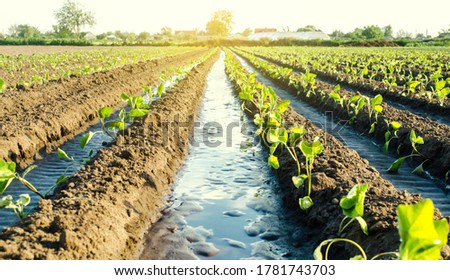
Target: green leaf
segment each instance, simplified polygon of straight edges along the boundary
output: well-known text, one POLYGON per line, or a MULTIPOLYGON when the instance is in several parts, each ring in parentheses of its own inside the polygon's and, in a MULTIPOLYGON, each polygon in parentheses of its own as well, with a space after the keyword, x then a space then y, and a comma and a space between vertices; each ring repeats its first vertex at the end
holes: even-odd
POLYGON ((441 80, 437 82, 436 83, 435 89, 438 91, 442 90, 445 86, 446 85, 446 81, 445 80, 441 80))
POLYGON ((369 134, 371 134, 375 132, 375 129, 376 123, 372 123, 369 131, 369 134))
POLYGON ((295 187, 298 188, 302 185, 303 185, 305 181, 308 177, 306 174, 302 174, 298 176, 293 176, 292 179, 292 181, 295 187))
POLYGON ((300 143, 300 148, 302 152, 305 157, 312 157, 316 155, 321 153, 324 149, 323 145, 321 143, 319 138, 317 137, 316 137, 313 142, 308 142, 304 140, 303 139, 300 143))
POLYGON ((157 89, 157 94, 158 96, 162 96, 162 94, 163 94, 165 90, 165 86, 164 83, 160 83, 157 89))
POLYGON ((7 163, 7 162, 0 160, 0 194, 2 194, 10 184, 15 177, 15 174, 16 166, 14 162, 7 163))
POLYGON ((387 170, 388 172, 392 173, 396 173, 403 163, 404 161, 408 156, 404 156, 406 157, 397 158, 399 159, 395 160, 387 170))
POLYGON ((390 126, 395 130, 399 130, 397 129, 401 128, 402 125, 398 122, 394 121, 393 120, 390 124, 390 126))
POLYGON ((83 136, 80 140, 80 146, 83 150, 85 147, 90 141, 94 135, 95 134, 90 131, 88 133, 83 136))
POLYGON ((368 226, 365 220, 361 217, 355 217, 355 218, 358 222, 360 226, 360 227, 364 234, 368 235, 368 226))
POLYGON ((281 102, 276 106, 276 110, 281 113, 285 112, 289 106, 290 104, 290 100, 285 100, 281 102))
POLYGON ((120 96, 120 97, 123 101, 127 102, 130 98, 126 93, 122 93, 120 96))
POLYGON ((398 217, 398 229, 401 240, 400 249, 400 260, 436 260, 440 259, 440 251, 441 247, 447 244, 448 233, 449 229, 447 220, 443 219, 436 221, 433 220, 434 214, 434 207, 433 203, 430 199, 426 199, 419 203, 411 205, 399 205, 397 209, 398 217))
POLYGON ((125 118, 126 113, 125 109, 122 109, 119 113, 119 117, 121 121, 122 119, 122 122, 125 118))
POLYGON ((17 200, 16 200, 15 204, 19 206, 25 207, 26 206, 30 203, 31 199, 29 195, 30 194, 21 194, 19 199, 17 200))
POLYGON ((410 142, 414 144, 424 144, 424 142, 423 138, 419 136, 420 137, 417 137, 415 131, 412 129, 410 133, 410 142))
POLYGON ((329 97, 335 101, 335 102, 339 102, 341 100, 341 96, 337 93, 331 93, 330 92, 329 97))
POLYGON ((361 255, 357 255, 353 257, 348 260, 365 260, 363 256, 361 255))
POLYGON ((28 173, 38 167, 37 165, 32 165, 28 167, 22 174, 22 178, 25 178, 28 173))
POLYGON ((246 91, 244 90, 239 93, 239 97, 240 99, 245 101, 249 101, 253 100, 253 93, 250 91, 246 91))
POLYGON ((289 135, 289 141, 291 146, 293 146, 305 133, 306 135, 306 128, 305 130, 304 126, 296 126, 291 129, 291 133, 289 135))
POLYGON ((56 185, 60 185, 59 184, 64 182, 67 181, 68 177, 63 174, 64 175, 59 176, 57 180, 56 181, 56 185))
POLYGON ((14 198, 10 195, 9 195, 2 197, 0 200, 0 209, 3 208, 14 208, 14 204, 12 203, 13 199, 14 198))
POLYGON ((365 183, 365 184, 353 186, 349 193, 340 200, 340 206, 343 211, 344 215, 351 218, 361 217, 364 213, 364 204, 365 194, 369 186, 365 183))
POLYGON ((268 159, 268 162, 269 166, 273 167, 274 169, 278 169, 279 167, 279 162, 277 157, 273 155, 270 155, 268 159))
POLYGON ((149 111, 150 110, 138 109, 134 109, 132 110, 128 113, 128 117, 131 118, 142 117, 146 115, 149 111))
POLYGON ((0 79, 0 92, 2 92, 6 86, 5 83, 3 79, 0 79))
POLYGON ((371 104, 373 107, 377 105, 380 105, 382 103, 383 99, 382 95, 380 94, 377 95, 373 98, 371 100, 371 104))
POLYGON ((383 107, 380 105, 375 105, 373 108, 374 111, 378 113, 381 113, 383 111, 383 107))
POLYGON ((307 210, 314 205, 313 201, 312 200, 309 196, 305 196, 305 197, 299 199, 299 204, 301 209, 305 211, 307 210))
POLYGON ((66 152, 59 148, 58 148, 57 152, 59 157, 62 159, 66 160, 73 161, 74 159, 68 156, 66 152))
POLYGON ((390 138, 391 135, 390 131, 387 131, 385 134, 385 142, 388 142, 390 138))
POLYGON ((108 107, 104 107, 102 108, 98 111, 98 115, 100 119, 104 119, 110 116, 112 112, 112 108, 108 107))
POLYGON ((315 260, 324 260, 322 252, 322 247, 323 247, 334 241, 333 239, 329 239, 321 242, 318 247, 317 246, 313 253, 313 256, 315 260))
POLYGON ((109 123, 108 124, 108 128, 113 129, 123 130, 125 127, 126 123, 122 121, 119 121, 115 120, 117 121, 113 121, 109 123))
POLYGON ((424 167, 423 168, 424 163, 428 161, 428 159, 427 159, 424 161, 413 170, 412 173, 417 175, 421 175, 425 172, 424 167))

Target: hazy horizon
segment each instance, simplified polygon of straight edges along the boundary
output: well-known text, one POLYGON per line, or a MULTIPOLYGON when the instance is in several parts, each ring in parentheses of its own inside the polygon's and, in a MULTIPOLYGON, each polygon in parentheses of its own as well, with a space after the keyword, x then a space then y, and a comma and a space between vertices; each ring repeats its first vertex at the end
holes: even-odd
MULTIPOLYGON (((154 1, 138 0, 118 1, 94 0, 75 0, 86 10, 93 13, 97 22, 94 27, 85 27, 82 31, 88 31, 98 34, 117 30, 138 33, 145 31, 153 34, 159 32, 164 25, 176 30, 204 30, 207 23, 211 17, 212 12, 219 9, 230 10, 233 14, 233 33, 240 32, 247 28, 276 28, 281 31, 289 26, 290 31, 295 31, 299 28, 311 24, 328 34, 336 30, 340 30, 346 33, 368 25, 377 25, 381 27, 391 25, 394 30, 394 35, 400 30, 404 30, 413 34, 419 33, 437 36, 440 30, 450 28, 450 21, 447 14, 450 9, 450 0, 431 0, 424 4, 419 4, 404 0, 397 1, 387 0, 379 0, 372 5, 356 0, 331 1, 327 0, 305 1, 285 0, 271 1, 237 0, 222 1, 218 0, 196 0, 188 1, 176 0, 154 1)), ((10 26, 16 24, 27 24, 37 27, 42 32, 51 31, 56 22, 54 12, 63 6, 64 0, 14 0, 1 5, 6 8, 0 19, 0 32, 7 34, 10 26)))

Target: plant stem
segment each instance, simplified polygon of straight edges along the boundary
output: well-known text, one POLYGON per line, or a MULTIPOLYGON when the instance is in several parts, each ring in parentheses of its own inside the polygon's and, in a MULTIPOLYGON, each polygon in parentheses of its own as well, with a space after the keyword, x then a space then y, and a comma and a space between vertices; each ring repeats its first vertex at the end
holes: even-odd
POLYGON ((20 182, 26 187, 38 195, 43 199, 45 199, 45 198, 32 184, 25 179, 23 178, 18 175, 17 174, 15 178, 20 182))
POLYGON ((367 260, 367 256, 365 252, 359 244, 349 239, 343 238, 335 238, 337 239, 333 239, 333 241, 327 246, 325 254, 325 260, 329 260, 328 259, 329 250, 332 244, 339 242, 345 242, 349 243, 353 245, 360 251, 362 256, 364 260, 367 260))

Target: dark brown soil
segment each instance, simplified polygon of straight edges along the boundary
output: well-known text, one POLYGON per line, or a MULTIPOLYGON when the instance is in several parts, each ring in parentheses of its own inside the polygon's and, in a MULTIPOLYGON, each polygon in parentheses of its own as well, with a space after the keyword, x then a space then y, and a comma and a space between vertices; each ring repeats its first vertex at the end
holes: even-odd
POLYGON ((139 63, 135 65, 129 65, 109 71, 73 77, 68 80, 54 81, 46 84, 21 91, 21 95, 11 93, 3 95, 0 99, 0 159, 18 163, 22 168, 28 165, 36 159, 40 157, 39 153, 52 150, 64 142, 69 140, 95 122, 98 109, 104 106, 109 106, 116 109, 123 105, 119 95, 123 92, 133 95, 140 93, 143 85, 151 85, 156 83, 162 70, 172 67, 178 67, 184 65, 193 59, 198 58, 207 52, 204 50, 153 61, 139 63))
MULTIPOLYGON (((360 157, 357 152, 348 148, 335 138, 317 127, 290 108, 283 115, 286 121, 285 126, 288 130, 294 126, 304 125, 308 132, 306 138, 311 141, 315 136, 319 136, 326 149, 315 159, 313 173, 313 188, 311 197, 315 204, 307 213, 301 211, 298 204, 298 199, 305 195, 305 189, 296 189, 292 182, 292 176, 297 175, 296 165, 287 151, 277 151, 280 163, 280 167, 277 172, 284 194, 284 201, 287 208, 297 213, 292 219, 307 226, 311 229, 317 229, 313 236, 305 236, 305 240, 317 238, 321 240, 338 237, 337 233, 340 221, 344 217, 340 208, 338 202, 355 184, 368 183, 369 189, 366 196, 364 218, 369 226, 369 236, 365 236, 355 222, 340 236, 357 241, 366 251, 369 257, 379 253, 398 250, 400 243, 397 227, 397 219, 396 210, 398 205, 415 203, 421 200, 420 195, 413 195, 405 191, 400 193, 389 181, 382 178, 378 171, 370 165, 368 161, 360 157)), ((356 253, 353 248, 345 246, 331 252, 332 258, 343 259, 351 257, 356 253)), ((445 246, 442 252, 443 258, 448 258, 450 254, 449 246, 445 246)), ((297 150, 301 162, 305 162, 301 152, 297 150)), ((437 209, 434 217, 439 218, 442 216, 437 209)), ((247 102, 247 107, 252 108, 251 104, 247 102)), ((258 111, 253 110, 252 115, 258 111)))
POLYGON ((164 195, 170 191, 169 187, 188 150, 188 143, 192 130, 196 112, 202 97, 206 76, 217 57, 217 54, 193 70, 188 78, 160 99, 154 102, 148 115, 143 119, 138 121, 120 135, 113 144, 98 153, 95 159, 57 190, 53 198, 40 201, 37 211, 24 221, 0 233, 0 259, 136 259, 144 231, 161 216, 159 209, 164 203, 164 195), (183 129, 175 129, 181 122, 183 129))
MULTIPOLYGON (((414 164, 418 165, 426 159, 430 159, 424 165, 425 169, 438 178, 445 180, 445 175, 450 169, 450 127, 446 125, 438 123, 427 118, 418 116, 408 111, 396 109, 383 101, 383 112, 378 115, 378 124, 374 136, 381 146, 385 140, 384 135, 388 128, 386 122, 396 121, 401 123, 402 127, 398 133, 399 138, 391 141, 390 146, 393 151, 396 151, 396 147, 401 144, 401 155, 406 155, 411 153, 412 149, 409 138, 411 128, 415 131, 418 136, 423 136, 425 145, 417 145, 419 152, 425 157, 413 157, 414 164)), ((323 101, 320 95, 311 95, 308 98, 304 92, 299 92, 294 86, 289 85, 289 80, 270 79, 288 90, 294 95, 312 105, 325 111, 332 111, 335 117, 348 121, 351 117, 346 110, 332 100, 324 99, 323 101)), ((368 112, 364 109, 358 115, 354 126, 358 131, 368 134, 371 125, 374 121, 374 117, 370 120, 368 112)), ((318 81, 316 81, 316 92, 333 92, 334 85, 318 81)), ((354 93, 342 89, 338 94, 349 97, 354 95, 354 93)), ((259 70, 264 72, 264 68, 259 70)))

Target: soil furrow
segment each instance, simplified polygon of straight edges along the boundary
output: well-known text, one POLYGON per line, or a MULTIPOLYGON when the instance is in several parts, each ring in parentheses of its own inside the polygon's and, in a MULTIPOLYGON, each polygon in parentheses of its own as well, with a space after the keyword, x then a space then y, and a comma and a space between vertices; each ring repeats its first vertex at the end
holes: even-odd
POLYGON ((58 189, 52 198, 40 201, 37 212, 15 226, 4 230, 0 235, 0 258, 5 259, 131 259, 136 258, 144 231, 161 216, 159 209, 164 203, 164 195, 169 192, 169 186, 188 151, 189 138, 192 132, 195 118, 195 113, 199 107, 208 72, 218 57, 218 53, 206 62, 196 67, 186 79, 160 99, 154 102, 147 117, 137 121, 121 135, 107 148, 99 152, 93 160, 58 189))
POLYGON ((150 85, 157 82, 161 71, 170 67, 179 67, 206 53, 206 49, 190 53, 132 65, 128 65, 121 68, 105 72, 101 72, 60 81, 54 82, 25 91, 22 95, 11 96, 0 99, 2 109, 0 119, 0 159, 16 162, 23 168, 39 157, 39 153, 45 151, 49 152, 96 122, 96 113, 99 108, 107 106, 117 109, 123 104, 119 95, 123 92, 134 95, 140 93, 143 85, 150 85))

